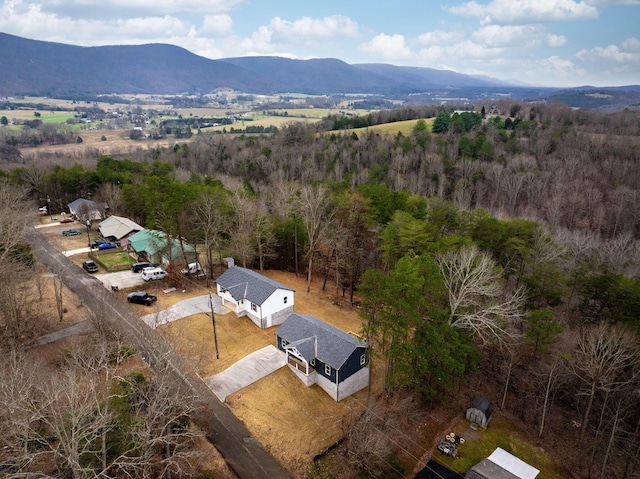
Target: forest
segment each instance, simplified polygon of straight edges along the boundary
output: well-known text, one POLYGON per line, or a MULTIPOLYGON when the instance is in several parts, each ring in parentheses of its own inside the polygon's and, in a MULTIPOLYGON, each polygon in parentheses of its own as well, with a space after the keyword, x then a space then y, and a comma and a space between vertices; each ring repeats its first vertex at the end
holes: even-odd
MULTIPOLYGON (((61 211, 78 196, 108 203, 109 211, 203 247, 210 266, 231 255, 244 267, 292 271, 324 280, 323 288, 360 309, 367 341, 372 347, 371 361, 384 373, 385 398, 410 398, 422 408, 434 407, 451 392, 478 382, 480 375, 499 392, 498 407, 522 421, 545 449, 561 441, 566 445, 557 455, 574 477, 640 477, 639 341, 640 319, 640 115, 634 111, 605 113, 553 104, 525 103, 506 100, 477 107, 477 113, 459 113, 430 106, 380 111, 361 118, 329 117, 315 125, 292 124, 270 135, 212 135, 202 131, 186 143, 110 156, 37 154, 25 158, 22 165, 3 171, 4 190, 19 191, 23 201, 61 211), (419 120, 410 135, 383 135, 353 127, 433 117, 433 127, 419 120)), ((398 477, 387 467, 394 454, 394 443, 370 453, 346 441, 351 477, 398 477)), ((0 334, 6 344, 18 345, 29 333, 16 334, 16 315, 0 307, 0 334)), ((21 238, 3 246, 4 260, 29 267, 21 238)), ((16 217, 4 209, 0 232, 15 227, 16 217)), ((13 289, 2 293, 6 305, 21 291, 13 289)))

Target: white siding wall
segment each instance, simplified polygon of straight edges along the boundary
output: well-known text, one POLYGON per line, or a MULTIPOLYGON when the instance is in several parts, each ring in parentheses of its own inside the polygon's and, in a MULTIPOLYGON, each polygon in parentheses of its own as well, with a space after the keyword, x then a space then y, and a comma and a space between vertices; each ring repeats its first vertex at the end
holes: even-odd
POLYGON ((318 373, 316 376, 316 383, 335 400, 338 401, 343 399, 368 386, 369 372, 368 368, 363 368, 351 376, 346 380, 340 383, 338 392, 337 385, 318 373))
POLYGON ((290 290, 277 289, 262 305, 262 313, 263 317, 266 317, 282 310, 289 307, 293 307, 294 303, 294 292, 290 290), (284 300, 285 296, 287 298, 287 302, 285 304, 284 300))

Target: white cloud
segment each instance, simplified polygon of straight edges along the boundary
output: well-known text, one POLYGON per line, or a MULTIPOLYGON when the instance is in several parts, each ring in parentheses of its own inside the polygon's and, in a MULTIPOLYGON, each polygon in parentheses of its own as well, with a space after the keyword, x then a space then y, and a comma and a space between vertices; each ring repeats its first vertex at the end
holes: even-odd
POLYGON ((524 24, 559 21, 590 19, 597 18, 599 13, 596 7, 583 1, 567 0, 493 0, 486 4, 480 4, 476 0, 472 0, 459 6, 443 7, 448 12, 457 15, 479 18, 482 24, 496 23, 501 24, 524 24))
POLYGON ((578 52, 577 57, 585 61, 599 61, 601 60, 619 63, 635 63, 637 66, 640 61, 640 54, 636 52, 628 52, 621 49, 615 45, 609 45, 605 47, 595 47, 590 50, 584 49, 578 52))
POLYGON ((379 34, 370 41, 362 45, 362 50, 373 58, 388 61, 408 60, 414 56, 407 44, 403 35, 396 34, 392 35, 383 34, 379 34))
POLYGON ((567 44, 568 40, 566 36, 562 35, 548 34, 546 38, 546 45, 552 48, 558 48, 563 46, 567 44))
POLYGON ((216 15, 206 15, 203 19, 202 24, 202 28, 200 29, 200 33, 213 36, 223 36, 230 35, 232 31, 233 21, 229 15, 225 14, 220 14, 216 15))
POLYGON ((262 26, 249 37, 242 38, 235 41, 230 39, 229 43, 233 42, 237 44, 235 50, 239 52, 240 55, 256 55, 273 54, 274 50, 274 46, 272 43, 272 32, 267 26, 262 26))
POLYGON ((621 44, 622 48, 629 51, 636 52, 640 52, 640 40, 634 37, 630 37, 632 38, 625 39, 621 44))
POLYGON ((174 17, 168 16, 162 17, 149 17, 141 18, 119 19, 114 22, 113 26, 114 30, 112 34, 118 32, 125 34, 129 32, 137 32, 138 38, 149 38, 153 39, 160 38, 165 38, 168 36, 187 36, 191 30, 192 26, 189 22, 184 22, 174 17))
POLYGON ((312 18, 306 16, 294 21, 290 21, 277 17, 273 18, 270 23, 273 32, 284 36, 328 38, 340 36, 341 37, 354 37, 358 35, 358 24, 346 16, 338 15, 335 15, 322 18, 312 18))
POLYGON ((478 42, 489 47, 510 47, 531 46, 539 44, 540 38, 544 36, 544 27, 536 25, 527 25, 523 26, 517 25, 508 25, 506 26, 494 25, 483 26, 473 33, 472 38, 478 42))
POLYGON ((421 44, 428 45, 441 45, 451 43, 463 39, 466 33, 454 30, 450 31, 435 30, 430 32, 426 32, 418 36, 418 40, 421 44))

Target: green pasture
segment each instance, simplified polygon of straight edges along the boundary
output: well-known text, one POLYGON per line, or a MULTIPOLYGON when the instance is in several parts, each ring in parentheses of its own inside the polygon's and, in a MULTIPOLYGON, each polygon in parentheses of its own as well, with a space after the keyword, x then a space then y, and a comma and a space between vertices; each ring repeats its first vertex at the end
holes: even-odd
POLYGON ((0 110, 0 117, 5 116, 10 121, 19 121, 39 119, 46 124, 65 123, 70 118, 74 118, 74 112, 61 111, 34 110, 0 110), (33 114, 37 111, 41 114, 39 118, 33 114))
MULTIPOLYGON (((374 132, 383 135, 387 135, 396 136, 399 132, 406 136, 410 136, 418 120, 418 119, 413 120, 408 120, 382 124, 373 126, 336 131, 334 133, 350 134, 355 133, 359 136, 368 132, 374 132)), ((431 131, 434 118, 426 119, 425 120, 427 124, 428 131, 431 131)))

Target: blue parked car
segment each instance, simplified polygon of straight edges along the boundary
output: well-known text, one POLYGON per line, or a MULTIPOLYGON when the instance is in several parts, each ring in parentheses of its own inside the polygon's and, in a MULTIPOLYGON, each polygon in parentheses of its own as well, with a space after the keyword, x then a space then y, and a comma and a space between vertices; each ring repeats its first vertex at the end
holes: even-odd
POLYGON ((111 249, 117 248, 117 245, 112 243, 104 243, 98 245, 98 250, 102 250, 111 249))

